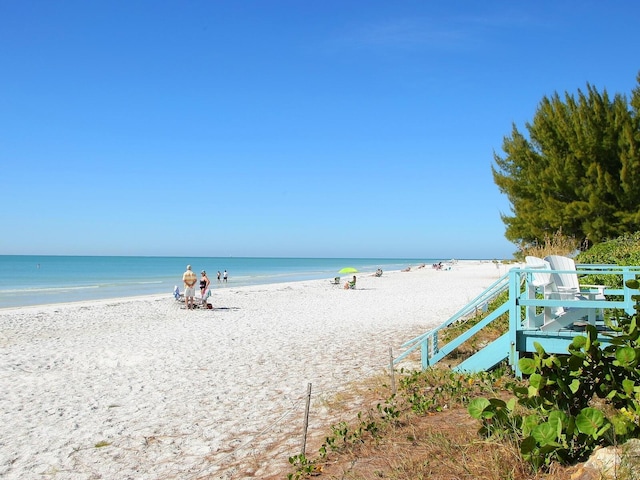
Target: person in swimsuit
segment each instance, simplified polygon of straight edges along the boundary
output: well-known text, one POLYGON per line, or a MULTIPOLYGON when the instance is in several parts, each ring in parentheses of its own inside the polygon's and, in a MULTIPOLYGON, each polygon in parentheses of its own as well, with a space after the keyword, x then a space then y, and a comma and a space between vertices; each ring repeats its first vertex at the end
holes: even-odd
POLYGON ((344 286, 344 289, 355 289, 356 285, 356 276, 354 275, 352 281, 347 281, 344 286))
POLYGON ((210 281, 207 276, 206 271, 203 270, 201 273, 200 285, 201 295, 204 300, 204 298, 207 290, 210 284, 210 281))

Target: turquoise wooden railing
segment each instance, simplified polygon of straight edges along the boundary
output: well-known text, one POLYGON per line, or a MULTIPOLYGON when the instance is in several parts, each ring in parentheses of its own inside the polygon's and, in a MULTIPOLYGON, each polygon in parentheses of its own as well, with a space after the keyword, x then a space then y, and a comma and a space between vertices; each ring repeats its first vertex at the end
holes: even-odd
MULTIPOLYGON (((580 298, 558 295, 545 298, 532 285, 533 274, 541 272, 534 268, 513 268, 455 314, 438 326, 406 342, 401 347, 404 351, 393 360, 396 365, 419 349, 421 367, 425 369, 441 360, 483 329, 503 315, 508 313, 509 327, 507 332, 458 366, 458 370, 476 371, 489 369, 506 358, 517 372, 517 362, 521 353, 533 351, 533 342, 540 342, 548 352, 565 353, 567 346, 578 332, 569 331, 561 324, 554 326, 549 322, 557 322, 561 315, 549 312, 560 312, 565 316, 570 310, 576 318, 596 318, 590 316, 591 312, 623 310, 630 314, 634 313, 634 301, 631 296, 639 292, 625 286, 627 280, 637 278, 640 274, 640 267, 608 265, 577 265, 575 270, 556 270, 553 272, 583 275, 596 274, 604 277, 616 274, 622 281, 622 288, 607 288, 603 290, 606 298, 602 301, 586 294, 580 298), (476 316, 477 312, 487 312, 483 318, 445 345, 440 345, 439 332, 457 322, 462 324, 467 320, 476 316), (506 300, 489 311, 488 307, 504 291, 509 292, 506 300)), ((599 290, 589 289, 594 294, 599 290)))

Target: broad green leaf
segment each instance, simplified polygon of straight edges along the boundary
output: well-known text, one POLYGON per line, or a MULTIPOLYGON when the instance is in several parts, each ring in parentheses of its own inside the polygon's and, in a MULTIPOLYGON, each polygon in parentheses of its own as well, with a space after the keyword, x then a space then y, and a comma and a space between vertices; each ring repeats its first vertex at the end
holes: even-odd
POLYGON ((583 348, 586 343, 586 337, 582 336, 575 336, 571 344, 574 348, 579 349, 583 348))
POLYGON ((546 354, 545 350, 539 342, 534 342, 534 347, 537 353, 542 356, 546 354))
POLYGON ((560 438, 563 430, 564 420, 564 413, 559 410, 551 412, 548 418, 548 422, 547 423, 553 427, 555 431, 556 438, 560 438))
POLYGON ((617 349, 615 355, 617 360, 621 366, 626 367, 631 366, 636 360, 636 351, 631 347, 625 346, 627 347, 622 347, 617 349))
POLYGON ((539 417, 536 415, 528 415, 523 419, 522 426, 522 432, 523 436, 530 435, 532 431, 539 423, 539 417))
MULTIPOLYGON (((607 393, 605 397, 607 400, 611 400, 615 398, 618 394, 618 390, 614 389, 612 389, 607 393)), ((603 385, 602 385, 600 390, 606 390, 605 386, 603 385)))
POLYGON ((520 446, 520 450, 523 455, 529 454, 529 453, 533 452, 536 447, 536 439, 532 436, 528 436, 521 442, 520 446))
POLYGON ((574 352, 571 356, 568 361, 568 365, 571 371, 573 372, 577 372, 581 369, 584 356, 582 353, 578 354, 574 352))
POLYGON ((624 390, 627 395, 632 396, 636 387, 636 386, 635 382, 629 379, 624 379, 622 382, 622 386, 624 390))
POLYGON ((556 429, 551 423, 545 422, 535 427, 532 432, 532 436, 536 439, 536 441, 539 445, 543 446, 551 444, 556 443, 557 438, 557 434, 556 429))
POLYGON ((515 386, 513 389, 513 393, 518 396, 526 396, 528 392, 528 390, 526 387, 520 386, 515 386))
POLYGON ((558 377, 556 380, 558 387, 561 391, 565 391, 567 390, 567 386, 565 381, 562 377, 558 377))
POLYGON ((602 412, 594 408, 586 407, 576 416, 576 426, 580 432, 593 436, 597 434, 598 430, 604 424, 604 416, 602 412))
POLYGON ((580 380, 576 378, 570 383, 569 388, 574 395, 579 389, 581 385, 581 381, 580 380))
POLYGON ((491 405, 494 409, 503 409, 507 407, 506 402, 501 399, 497 398, 490 398, 489 401, 491 405))
POLYGON ((539 390, 539 389, 543 388, 546 383, 546 378, 541 375, 542 374, 535 373, 530 376, 529 380, 529 384, 535 388, 539 390))
POLYGON ((548 419, 550 423, 558 422, 563 425, 565 424, 568 418, 567 414, 564 411, 560 410, 556 410, 551 412, 550 413, 548 419))
POLYGON ((531 358, 521 358, 518 363, 518 365, 522 373, 526 375, 530 375, 536 371, 536 362, 531 358))
POLYGON ((637 324, 637 320, 635 316, 631 318, 631 320, 629 328, 629 335, 632 336, 637 333, 637 328, 638 328, 637 324))
POLYGON ((476 398, 471 401, 468 406, 468 411, 470 415, 474 418, 478 419, 487 418, 491 418, 485 413, 485 409, 491 405, 489 401, 485 398, 479 397, 481 398, 476 398))
POLYGON ((606 423, 594 436, 594 438, 601 438, 611 427, 611 423, 606 423))
POLYGON ((636 279, 630 279, 625 282, 626 286, 631 289, 636 289, 640 288, 640 281, 639 281, 636 279))

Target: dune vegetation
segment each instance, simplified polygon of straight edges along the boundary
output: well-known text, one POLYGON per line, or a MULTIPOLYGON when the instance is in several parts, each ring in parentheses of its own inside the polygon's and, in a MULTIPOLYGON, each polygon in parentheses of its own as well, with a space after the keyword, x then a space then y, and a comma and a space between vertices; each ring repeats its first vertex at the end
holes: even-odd
MULTIPOLYGON (((316 477, 330 479, 512 479, 516 480, 535 479, 556 480, 605 478, 597 472, 585 470, 585 462, 595 449, 606 446, 620 446, 626 441, 640 437, 640 334, 637 323, 637 314, 640 304, 637 300, 635 315, 618 315, 617 329, 621 339, 615 345, 604 348, 599 345, 595 328, 576 338, 567 355, 553 356, 541 351, 521 361, 524 379, 515 378, 506 364, 490 372, 471 375, 456 373, 450 368, 501 334, 507 327, 507 318, 500 325, 475 336, 441 363, 424 371, 398 370, 393 378, 374 378, 353 387, 353 409, 336 413, 342 420, 329 427, 323 441, 307 454, 290 457, 289 479, 316 477)), ((577 256, 577 262, 611 263, 639 265, 640 243, 638 235, 630 235, 606 242, 577 256)), ((522 255, 572 254, 576 247, 575 242, 559 233, 522 255)), ((637 456, 625 455, 613 478, 621 480, 640 479, 640 463, 637 456)), ((459 334, 455 323, 445 331, 444 343, 459 334)))

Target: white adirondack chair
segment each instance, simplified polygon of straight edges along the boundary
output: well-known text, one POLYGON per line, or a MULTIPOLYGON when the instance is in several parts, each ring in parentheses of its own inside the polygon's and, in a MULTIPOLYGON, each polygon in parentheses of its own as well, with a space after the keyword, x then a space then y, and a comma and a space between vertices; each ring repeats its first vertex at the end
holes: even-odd
MULTIPOLYGON (((529 289, 531 298, 535 298, 536 293, 542 294, 544 299, 550 299, 557 298, 557 289, 553 279, 550 262, 534 256, 525 256, 525 268, 535 270, 531 275, 529 282, 529 289)), ((530 323, 529 327, 534 328, 538 328, 551 321, 556 317, 564 313, 563 307, 545 307, 542 315, 536 315, 536 307, 530 307, 529 314, 530 323)))
POLYGON ((545 256, 545 261, 549 262, 551 269, 561 273, 552 273, 553 280, 559 293, 565 295, 565 298, 570 299, 571 297, 582 296, 585 298, 598 300, 605 299, 604 292, 605 286, 599 285, 584 285, 584 289, 580 286, 574 260, 568 257, 556 255, 545 256), (593 289, 599 290, 593 293, 593 289))
POLYGON ((552 331, 567 327, 573 323, 586 317, 589 323, 595 324, 600 309, 588 308, 581 308, 578 303, 571 304, 571 302, 578 302, 582 300, 604 300, 604 286, 588 285, 584 289, 580 286, 574 260, 568 257, 556 255, 551 255, 544 258, 551 266, 551 275, 555 288, 555 292, 551 293, 549 298, 569 301, 563 312, 558 311, 554 312, 557 318, 545 322, 541 330, 552 331), (595 293, 593 289, 599 290, 595 293))

